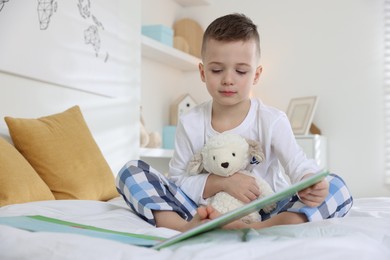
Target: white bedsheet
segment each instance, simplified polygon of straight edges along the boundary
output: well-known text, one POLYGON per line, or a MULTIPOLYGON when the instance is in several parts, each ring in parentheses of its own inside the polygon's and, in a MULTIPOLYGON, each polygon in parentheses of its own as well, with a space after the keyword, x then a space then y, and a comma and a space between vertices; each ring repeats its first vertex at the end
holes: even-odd
MULTIPOLYGON (((247 242, 241 242, 242 233, 238 231, 217 230, 209 232, 159 251, 108 240, 89 237, 80 235, 43 232, 30 232, 0 225, 0 259, 178 259, 293 259, 297 258, 306 259, 341 259, 346 256, 352 259, 390 259, 390 198, 368 198, 355 200, 353 208, 348 216, 344 218, 291 226, 279 226, 258 231, 253 230, 249 233, 247 242)), ((46 201, 12 205, 0 208, 0 216, 42 215, 68 221, 121 231, 167 237, 177 234, 174 230, 153 227, 134 215, 121 199, 117 198, 109 202, 87 201, 80 200, 46 201)))

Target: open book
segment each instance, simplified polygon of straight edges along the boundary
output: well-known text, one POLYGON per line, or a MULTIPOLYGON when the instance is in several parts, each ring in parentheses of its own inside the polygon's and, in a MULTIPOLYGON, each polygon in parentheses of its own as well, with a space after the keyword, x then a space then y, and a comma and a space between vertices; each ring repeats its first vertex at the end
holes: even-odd
POLYGON ((277 192, 272 195, 259 199, 253 201, 245 205, 230 212, 226 213, 215 219, 211 220, 185 232, 179 234, 175 236, 157 244, 151 247, 158 250, 199 234, 209 231, 213 229, 221 227, 231 222, 241 218, 251 213, 256 211, 260 211, 264 207, 287 198, 293 196, 298 192, 320 181, 326 177, 330 173, 327 171, 322 171, 317 173, 312 176, 292 185, 285 189, 281 191, 277 192))
POLYGON ((27 230, 35 232, 37 231, 67 233, 71 233, 113 240, 124 243, 147 247, 151 247, 158 250, 197 235, 223 226, 229 223, 255 211, 258 211, 268 205, 282 200, 292 196, 299 191, 308 187, 320 181, 330 173, 326 171, 322 171, 289 187, 270 196, 260 199, 255 200, 235 210, 225 214, 215 219, 202 224, 192 229, 167 239, 160 237, 122 232, 85 225, 42 216, 28 216, 6 217, 0 217, 0 225, 6 225, 21 229, 27 230))

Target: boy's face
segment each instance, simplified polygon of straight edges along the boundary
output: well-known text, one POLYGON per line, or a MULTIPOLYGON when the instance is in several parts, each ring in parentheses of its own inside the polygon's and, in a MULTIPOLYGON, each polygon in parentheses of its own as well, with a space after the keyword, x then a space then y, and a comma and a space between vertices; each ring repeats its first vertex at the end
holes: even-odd
POLYGON ((208 40, 205 52, 203 56, 203 64, 199 65, 200 74, 202 81, 206 83, 207 89, 214 101, 222 105, 234 105, 249 98, 252 86, 256 84, 263 68, 257 64, 259 59, 256 49, 256 44, 254 40, 246 41, 222 42, 211 39, 208 40))

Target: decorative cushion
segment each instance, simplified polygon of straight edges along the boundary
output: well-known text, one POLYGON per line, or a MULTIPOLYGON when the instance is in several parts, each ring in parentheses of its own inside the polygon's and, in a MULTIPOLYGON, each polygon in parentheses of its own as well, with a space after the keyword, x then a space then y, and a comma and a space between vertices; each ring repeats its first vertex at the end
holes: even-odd
POLYGON ((35 201, 46 200, 53 200, 55 199, 49 188, 23 156, 18 152, 16 148, 9 143, 4 139, 0 137, 0 206, 5 206, 5 205, 35 201))
POLYGON ((64 112, 35 119, 26 119, 5 117, 14 145, 28 161, 50 188, 56 199, 67 199, 108 200, 114 197, 118 196, 115 185, 114 177, 110 168, 94 139, 88 127, 78 106, 74 106, 64 112))

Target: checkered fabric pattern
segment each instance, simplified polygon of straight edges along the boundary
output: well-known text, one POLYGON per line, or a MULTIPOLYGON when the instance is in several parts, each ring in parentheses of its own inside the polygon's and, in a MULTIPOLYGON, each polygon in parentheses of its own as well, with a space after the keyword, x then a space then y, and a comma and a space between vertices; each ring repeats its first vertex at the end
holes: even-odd
POLYGON ((338 176, 334 174, 331 174, 326 178, 329 183, 329 194, 325 200, 320 206, 316 207, 309 207, 305 205, 296 198, 296 200, 291 207, 286 210, 290 212, 295 212, 304 213, 307 217, 310 222, 315 221, 331 218, 338 217, 342 217, 346 215, 349 211, 353 204, 353 199, 344 181, 338 176))
MULTIPOLYGON (((154 210, 168 210, 177 212, 184 220, 191 220, 196 211, 197 205, 189 198, 172 182, 145 162, 140 160, 135 160, 127 163, 120 171, 116 179, 117 189, 131 209, 150 224, 155 225, 155 221, 152 212, 154 210)), ((314 221, 337 217, 342 217, 347 214, 352 206, 353 200, 343 180, 335 174, 332 174, 327 177, 329 184, 329 194, 325 201, 318 207, 309 207, 303 204, 296 195, 290 198, 278 202, 277 208, 270 213, 266 214, 261 209, 260 214, 264 220, 285 211, 302 213, 306 215, 309 221, 314 221)))
POLYGON ((128 162, 120 171, 116 179, 116 183, 117 189, 131 209, 150 224, 155 225, 155 221, 152 212, 154 210, 164 210, 175 211, 184 219, 191 220, 196 211, 197 205, 189 198, 172 182, 145 162, 140 160, 134 160, 128 162))

